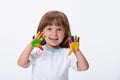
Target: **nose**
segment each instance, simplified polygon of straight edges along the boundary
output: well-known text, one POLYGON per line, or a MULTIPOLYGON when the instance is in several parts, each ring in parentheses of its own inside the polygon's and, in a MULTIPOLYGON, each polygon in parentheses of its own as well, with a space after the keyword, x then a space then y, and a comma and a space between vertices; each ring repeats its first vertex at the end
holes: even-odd
POLYGON ((57 31, 55 30, 51 33, 55 36, 57 36, 57 31))

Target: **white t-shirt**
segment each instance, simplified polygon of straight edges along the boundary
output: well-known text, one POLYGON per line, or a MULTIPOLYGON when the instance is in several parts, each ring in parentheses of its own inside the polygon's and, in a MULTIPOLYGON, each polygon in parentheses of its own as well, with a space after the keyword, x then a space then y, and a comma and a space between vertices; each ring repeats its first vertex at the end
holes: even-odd
POLYGON ((75 70, 77 70, 77 66, 76 63, 77 61, 75 55, 73 54, 69 56, 68 57, 68 53, 69 49, 67 48, 60 48, 57 50, 52 50, 46 47, 46 45, 43 46, 44 50, 45 51, 42 51, 38 48, 34 48, 32 52, 31 53, 30 60, 30 64, 28 65, 32 65, 32 80, 68 80, 68 75, 69 69, 70 67, 75 70))

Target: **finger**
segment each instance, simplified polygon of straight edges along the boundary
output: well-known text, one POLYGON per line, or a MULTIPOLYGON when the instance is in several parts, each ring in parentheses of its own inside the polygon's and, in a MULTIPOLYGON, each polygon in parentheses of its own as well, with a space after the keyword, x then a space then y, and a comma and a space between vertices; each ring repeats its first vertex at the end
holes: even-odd
POLYGON ((70 56, 72 54, 73 50, 72 49, 68 52, 68 56, 70 56))
POLYGON ((41 42, 42 41, 44 40, 46 36, 45 35, 41 37, 43 38, 40 38, 41 42))
POLYGON ((80 40, 80 37, 78 37, 77 42, 81 41, 80 40))
POLYGON ((42 46, 40 45, 39 44, 38 48, 43 51, 44 50, 42 46))
POLYGON ((68 43, 71 44, 72 42, 70 38, 68 38, 68 43))
POLYGON ((75 34, 75 41, 77 41, 77 36, 75 34))
POLYGON ((35 39, 35 36, 33 36, 32 39, 35 39))
POLYGON ((36 40, 40 34, 40 30, 36 35, 36 40))
POLYGON ((71 39, 73 43, 74 41, 74 36, 71 36, 71 39))
POLYGON ((44 40, 46 36, 45 35, 41 38, 44 40))
POLYGON ((41 38, 42 37, 44 33, 42 32, 39 36, 38 38, 41 38))

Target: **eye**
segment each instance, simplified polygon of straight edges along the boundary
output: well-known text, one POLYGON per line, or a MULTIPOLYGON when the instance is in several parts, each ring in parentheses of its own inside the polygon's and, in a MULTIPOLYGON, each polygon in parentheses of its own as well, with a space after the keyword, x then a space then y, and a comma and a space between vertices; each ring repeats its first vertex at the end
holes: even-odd
POLYGON ((60 27, 61 28, 57 28, 57 31, 64 31, 64 29, 60 27))
POLYGON ((60 28, 58 28, 57 31, 62 31, 62 29, 60 28))
POLYGON ((47 28, 47 30, 51 31, 52 29, 51 28, 47 28))

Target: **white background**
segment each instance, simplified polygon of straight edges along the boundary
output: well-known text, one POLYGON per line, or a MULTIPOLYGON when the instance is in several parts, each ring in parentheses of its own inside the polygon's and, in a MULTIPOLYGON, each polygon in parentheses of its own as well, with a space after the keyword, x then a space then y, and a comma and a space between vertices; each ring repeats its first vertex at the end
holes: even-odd
POLYGON ((36 32, 37 27, 39 22, 41 18, 44 13, 50 10, 59 10, 64 12, 68 17, 71 26, 72 34, 76 34, 80 36, 80 41, 81 45, 80 47, 82 51, 88 60, 90 67, 88 71, 82 72, 78 72, 70 70, 69 76, 70 80, 120 80, 120 28, 120 1, 118 0, 0 0, 0 80, 31 80, 31 67, 26 69, 22 68, 17 65, 17 60, 21 52, 30 41, 31 41, 32 37, 36 32))

